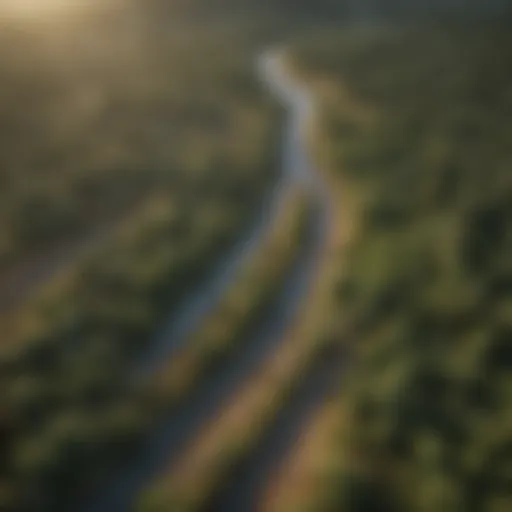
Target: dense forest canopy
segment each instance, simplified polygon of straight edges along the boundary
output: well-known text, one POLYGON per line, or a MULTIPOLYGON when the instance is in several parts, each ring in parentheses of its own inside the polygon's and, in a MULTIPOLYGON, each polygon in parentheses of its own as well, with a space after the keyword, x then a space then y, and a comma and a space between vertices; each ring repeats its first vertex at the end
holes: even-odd
POLYGON ((327 478, 335 505, 310 510, 379 511, 439 511, 504 512, 511 509, 510 476, 511 309, 512 194, 510 141, 512 104, 511 87, 511 41, 508 29, 461 28, 406 29, 320 32, 296 44, 296 67, 313 84, 328 80, 335 84, 331 96, 317 85, 320 102, 320 125, 316 140, 324 167, 331 168, 351 191, 362 196, 360 233, 351 243, 345 278, 339 282, 339 318, 354 334, 355 363, 339 403, 344 410, 344 430, 336 444, 340 468, 327 478))
MULTIPOLYGON (((64 21, 56 16, 41 23, 0 21, 0 451, 0 510, 49 512, 76 510, 77 499, 113 473, 167 410, 168 398, 187 401, 173 370, 142 386, 133 384, 134 367, 150 352, 160 323, 199 285, 254 219, 277 175, 282 113, 255 78, 254 56, 270 42, 292 40, 295 71, 304 79, 331 85, 331 96, 321 88, 318 133, 319 169, 369 199, 360 213, 361 234, 329 289, 339 309, 329 320, 329 344, 344 343, 338 333, 349 328, 358 344, 344 398, 336 405, 351 408, 349 437, 338 440, 348 465, 330 480, 343 510, 366 512, 389 500, 392 510, 423 511, 508 511, 509 453, 510 354, 512 207, 510 192, 511 38, 507 30, 475 31, 455 25, 448 30, 398 30, 402 20, 491 20, 508 21, 511 9, 507 0, 111 0, 106 8, 64 21), (355 21, 386 22, 386 30, 344 31, 355 21), (371 113, 370 122, 349 116, 343 86, 355 106, 371 113), (47 279, 37 288, 30 270, 42 269, 47 279), (393 465, 388 482, 373 471, 393 465), (29 292, 13 301, 7 286, 29 292)), ((207 324, 199 325, 199 348, 183 353, 186 387, 207 378, 212 361, 228 361, 245 331, 275 299, 301 237, 282 247, 281 242, 269 252, 265 246, 207 324), (211 336, 210 324, 221 333, 211 336)), ((281 231, 290 233, 304 206, 296 205, 281 231)))

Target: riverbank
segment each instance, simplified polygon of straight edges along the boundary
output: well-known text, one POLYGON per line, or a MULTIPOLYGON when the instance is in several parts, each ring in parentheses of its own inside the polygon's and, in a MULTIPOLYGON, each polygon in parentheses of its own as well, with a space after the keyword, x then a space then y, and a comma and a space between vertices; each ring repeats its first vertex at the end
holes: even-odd
MULTIPOLYGON (((314 111, 304 128, 304 136, 309 150, 318 164, 315 170, 324 183, 323 191, 330 207, 331 219, 327 239, 323 249, 317 277, 318 283, 310 302, 314 306, 307 313, 305 322, 310 324, 310 337, 322 333, 333 340, 333 346, 349 355, 350 332, 337 326, 338 313, 337 308, 336 284, 343 279, 347 248, 357 235, 360 204, 360 197, 338 177, 325 159, 321 140, 318 136, 318 114, 314 111)), ((339 399, 338 389, 342 386, 341 372, 326 401, 321 399, 305 420, 297 436, 296 442, 288 451, 280 464, 272 469, 256 509, 262 512, 296 512, 313 510, 310 505, 317 502, 319 492, 323 491, 322 478, 325 468, 333 465, 331 443, 338 430, 343 414, 343 403, 339 399)), ((308 94, 314 95, 318 92, 298 74, 285 57, 282 64, 290 78, 308 90, 308 94)))
MULTIPOLYGON (((319 249, 312 286, 302 301, 302 305, 295 321, 278 349, 270 355, 260 371, 222 409, 217 416, 190 445, 181 458, 172 465, 172 469, 142 500, 139 510, 144 511, 160 507, 167 507, 177 511, 222 510, 253 510, 261 497, 259 493, 267 484, 273 463, 279 464, 292 447, 300 427, 339 385, 345 361, 345 352, 339 340, 329 337, 334 295, 332 285, 336 263, 351 232, 352 214, 349 207, 351 201, 339 202, 340 198, 315 175, 304 142, 306 119, 291 112, 290 117, 293 121, 285 138, 288 150, 293 149, 293 158, 287 158, 301 178, 301 184, 316 183, 308 192, 321 210, 319 249)), ((275 76, 266 77, 272 90, 280 89, 281 83, 271 83, 275 76)), ((305 116, 304 102, 296 106, 305 116)), ((268 69, 278 69, 271 65, 268 69)))

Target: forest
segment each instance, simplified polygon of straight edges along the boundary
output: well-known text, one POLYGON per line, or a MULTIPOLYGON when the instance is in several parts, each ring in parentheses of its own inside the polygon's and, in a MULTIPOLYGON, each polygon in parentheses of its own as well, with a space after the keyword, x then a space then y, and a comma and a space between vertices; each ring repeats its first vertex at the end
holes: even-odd
POLYGON ((512 145, 512 61, 511 10, 507 1, 269 0, 113 0, 88 15, 0 18, 0 512, 508 512, 512 507, 512 145), (270 50, 272 59, 261 66, 261 53, 270 50))
MULTIPOLYGON (((343 414, 335 443, 340 462, 326 481, 333 482, 326 510, 506 511, 511 505, 510 486, 511 438, 510 434, 512 318, 511 310, 512 196, 511 152, 508 140, 512 110, 510 63, 512 47, 509 32, 493 28, 468 29, 454 26, 449 30, 405 30, 319 34, 297 42, 292 59, 294 69, 321 97, 319 121, 312 137, 320 160, 359 200, 360 227, 349 248, 347 267, 335 286, 339 307, 337 333, 349 329, 357 343, 352 348, 357 362, 348 374, 339 398, 343 414)), ((316 503, 310 510, 324 510, 316 503)))
POLYGON ((249 56, 242 45, 235 50, 215 34, 172 34, 150 42, 142 29, 134 34, 106 19, 103 26, 94 24, 97 48, 84 45, 88 38, 87 27, 72 34, 66 31, 48 35, 46 30, 26 36, 14 30, 3 33, 0 73, 2 77, 1 201, 2 245, 1 270, 1 430, 0 499, 2 510, 54 510, 69 506, 121 461, 152 419, 143 406, 144 389, 132 386, 133 374, 159 324, 219 262, 222 254, 253 220, 275 174, 278 139, 277 109, 254 84, 249 56), (213 57, 206 66, 203 60, 209 51, 213 57))

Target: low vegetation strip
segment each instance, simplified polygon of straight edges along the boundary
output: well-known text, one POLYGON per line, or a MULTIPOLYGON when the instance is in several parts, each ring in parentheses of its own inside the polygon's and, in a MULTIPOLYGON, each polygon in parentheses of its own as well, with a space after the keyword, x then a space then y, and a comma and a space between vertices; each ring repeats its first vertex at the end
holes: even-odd
POLYGON ((350 325, 354 336, 354 364, 342 392, 343 427, 331 445, 339 463, 323 476, 323 490, 311 508, 316 512, 343 510, 355 512, 396 510, 498 512, 510 510, 510 400, 511 280, 512 222, 510 170, 512 155, 505 140, 510 130, 510 35, 506 30, 456 26, 430 29, 333 33, 314 36, 298 45, 296 60, 304 75, 344 83, 341 94, 322 95, 322 127, 317 140, 337 177, 349 183, 365 197, 360 234, 349 246, 346 276, 337 283, 339 330, 350 325), (351 107, 355 97, 369 116, 357 116, 351 107), (325 495, 334 498, 330 503, 323 502, 325 495))
POLYGON ((154 400, 165 409, 176 403, 186 400, 189 393, 200 380, 208 377, 210 371, 222 361, 229 359, 230 354, 240 348, 258 323, 272 309, 273 304, 299 255, 301 246, 308 241, 312 220, 312 206, 302 191, 294 187, 283 200, 271 229, 239 271, 224 296, 208 316, 189 337, 182 350, 174 354, 167 365, 152 378, 147 393, 150 400, 154 400))
MULTIPOLYGON (((314 296, 309 299, 313 302, 317 318, 317 335, 321 334, 330 340, 335 351, 341 349, 345 354, 346 366, 350 366, 352 347, 350 342, 352 335, 349 325, 340 325, 340 319, 345 317, 338 307, 337 284, 346 277, 350 247, 360 234, 360 212, 364 203, 364 195, 350 182, 337 175, 331 161, 326 157, 325 140, 318 137, 318 130, 321 122, 320 111, 310 119, 310 125, 304 127, 305 141, 308 145, 316 165, 316 171, 325 184, 326 198, 330 213, 329 231, 317 277, 317 288, 314 296)), ((330 489, 326 479, 339 464, 339 453, 332 447, 343 427, 344 405, 337 390, 333 389, 327 402, 315 408, 312 416, 308 421, 297 444, 285 458, 281 466, 277 467, 267 478, 267 484, 256 508, 260 512, 316 512, 317 506, 328 502, 330 489)), ((300 84, 308 87, 312 95, 318 94, 318 87, 321 91, 330 90, 322 80, 319 84, 315 75, 304 76, 291 59, 294 53, 287 52, 282 62, 286 73, 300 84)), ((340 390, 344 384, 344 377, 340 372, 339 384, 340 390)))
POLYGON ((337 394, 320 407, 315 414, 302 430, 299 440, 282 467, 276 469, 269 477, 269 484, 257 508, 258 512, 314 512, 322 502, 322 511, 330 498, 326 491, 325 481, 333 471, 340 464, 339 455, 333 448, 339 435, 343 412, 343 406, 337 394))
POLYGON ((183 458, 178 461, 168 475, 164 475, 152 488, 142 495, 138 510, 148 512, 165 509, 186 512, 207 510, 209 503, 226 484, 239 464, 255 449, 290 396, 311 367, 317 364, 328 344, 327 342, 300 342, 298 337, 291 337, 249 381, 223 409, 215 420, 205 427, 199 435, 184 452, 183 458))

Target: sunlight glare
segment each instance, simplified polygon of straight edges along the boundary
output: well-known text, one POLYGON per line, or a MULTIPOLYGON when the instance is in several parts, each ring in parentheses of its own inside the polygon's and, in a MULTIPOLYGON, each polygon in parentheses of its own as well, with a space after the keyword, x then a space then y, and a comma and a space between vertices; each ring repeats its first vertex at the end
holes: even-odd
POLYGON ((97 0, 0 0, 0 16, 6 17, 32 19, 47 18, 50 16, 58 16, 73 13, 83 9, 98 4, 97 0))

